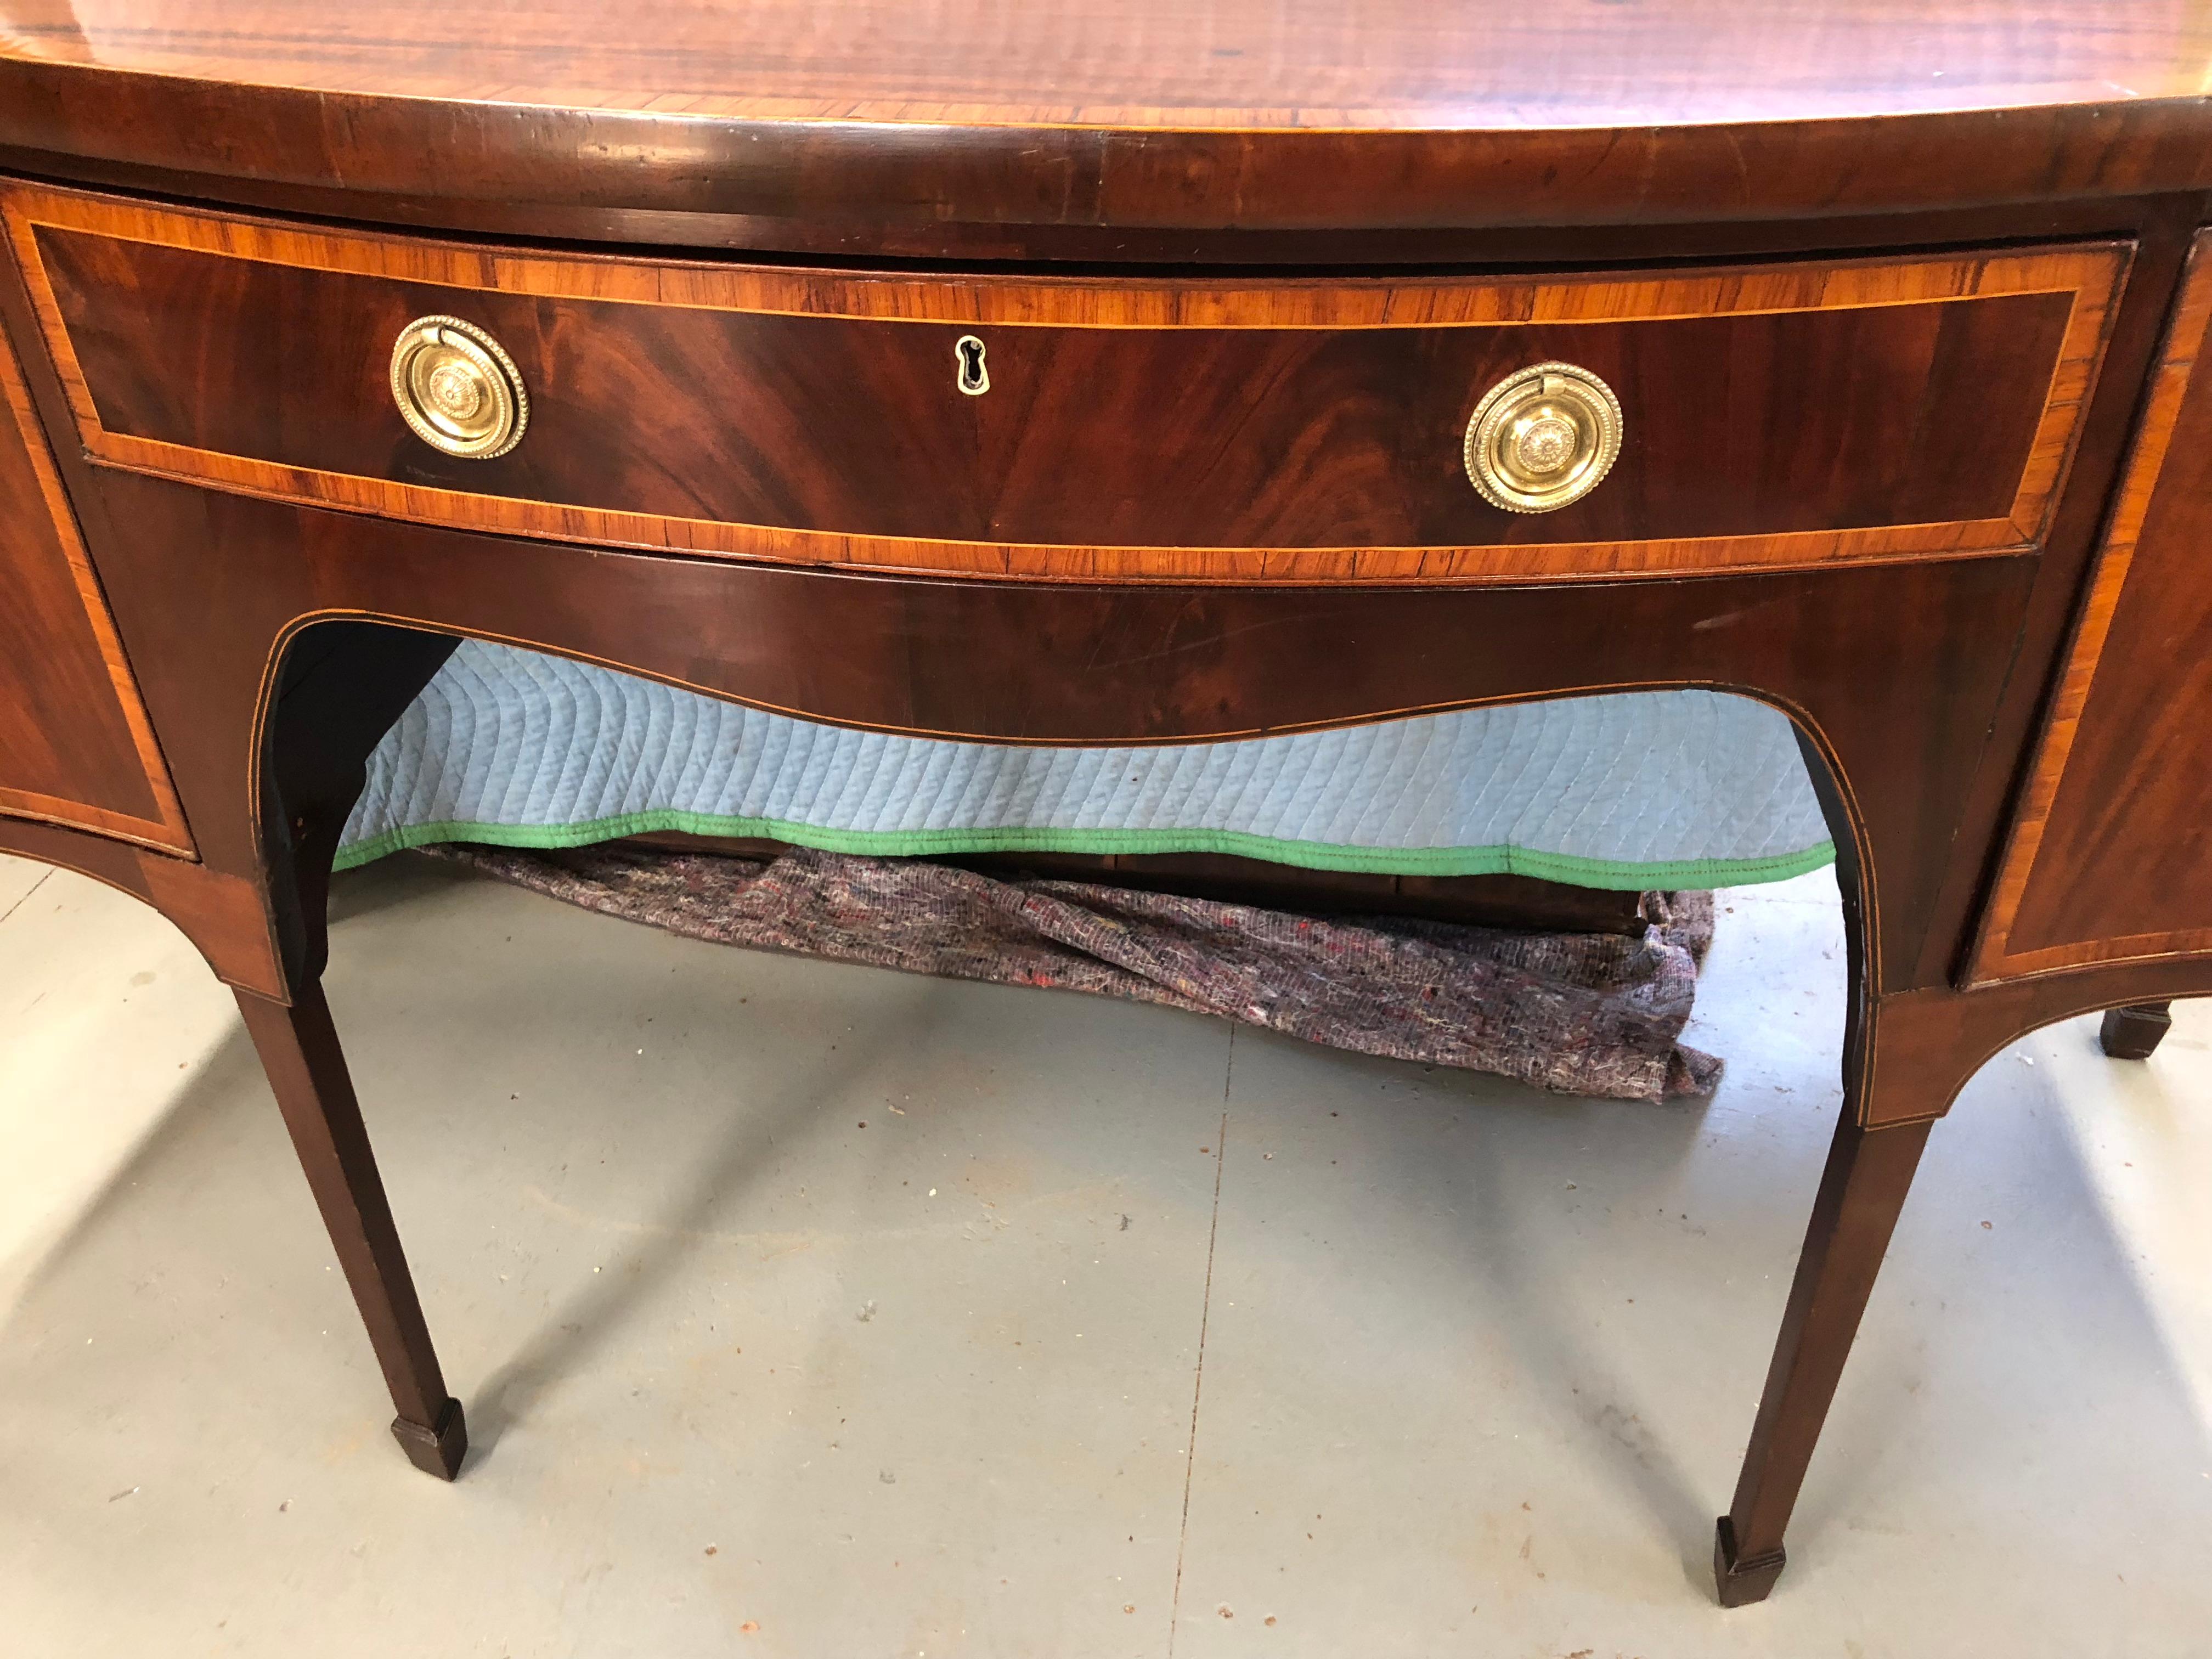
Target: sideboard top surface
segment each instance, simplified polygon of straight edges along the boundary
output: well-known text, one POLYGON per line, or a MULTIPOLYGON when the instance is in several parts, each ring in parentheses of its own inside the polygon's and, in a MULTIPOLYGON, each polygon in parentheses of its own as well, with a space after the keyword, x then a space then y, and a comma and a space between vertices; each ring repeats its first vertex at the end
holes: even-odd
POLYGON ((0 38, 9 57, 259 86, 703 118, 1184 129, 1333 128, 1517 131, 1877 116, 2201 96, 2212 61, 2212 21, 2200 6, 2042 0, 1862 0, 1850 6, 1778 0, 1644 0, 1633 4, 1441 4, 1431 0, 1061 0, 1029 6, 979 0, 486 0, 463 6, 379 0, 334 9, 319 0, 8 0, 0 8, 0 38))
POLYGON ((1442 4, 1428 0, 478 0, 465 7, 384 0, 0 0, 0 149, 331 189, 578 201, 610 208, 1008 224, 1287 228, 1658 222, 1954 207, 2212 186, 2212 14, 2197 5, 2074 0, 1637 0, 1637 3, 1442 4))

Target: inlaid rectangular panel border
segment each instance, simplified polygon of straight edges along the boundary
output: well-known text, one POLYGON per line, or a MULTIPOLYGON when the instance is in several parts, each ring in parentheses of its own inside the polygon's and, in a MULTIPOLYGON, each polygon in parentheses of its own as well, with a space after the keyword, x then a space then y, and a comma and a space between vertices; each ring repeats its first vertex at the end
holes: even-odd
POLYGON ((2011 936, 2027 894, 2123 593, 2185 405, 2193 373, 2212 333, 2212 231, 2200 232, 2191 248, 2183 287, 2150 380, 2141 421, 2089 581, 2088 591, 2020 801, 1972 959, 1969 982, 1978 983, 2106 963, 2136 961, 2212 950, 2212 928, 2063 943, 2017 952, 2011 948, 2011 936))
POLYGON ((239 493, 498 533, 685 553, 898 572, 1060 580, 1447 583, 1597 579, 2025 553, 2040 545, 2071 457, 2133 246, 2112 241, 1962 253, 1888 256, 1648 272, 1464 277, 1133 278, 848 271, 508 249, 220 215, 15 182, 0 187, 0 206, 88 456, 96 463, 213 485, 239 493), (582 301, 881 321, 1066 327, 1346 330, 1628 322, 1904 306, 2002 295, 2066 294, 2071 304, 2057 362, 2010 508, 2002 517, 1847 529, 1640 540, 1441 546, 1257 548, 1050 544, 859 535, 575 506, 461 492, 190 447, 106 430, 78 362, 38 246, 40 227, 254 261, 471 290, 582 301))
POLYGON ((0 339, 0 400, 23 443, 40 492, 159 813, 156 819, 0 785, 0 812, 91 830, 188 857, 197 854, 167 769, 86 550, 21 373, 4 339, 0 339))

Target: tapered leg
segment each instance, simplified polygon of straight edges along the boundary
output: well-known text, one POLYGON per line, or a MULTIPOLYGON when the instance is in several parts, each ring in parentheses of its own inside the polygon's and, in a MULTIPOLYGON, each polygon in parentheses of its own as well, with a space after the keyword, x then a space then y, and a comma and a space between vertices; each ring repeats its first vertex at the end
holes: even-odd
POLYGON ((1863 1130, 1847 1115, 1832 1146, 1732 1507, 1718 1522, 1715 1560, 1719 1600, 1730 1607, 1765 1599, 1784 1565, 1784 1534, 1844 1363, 1931 1127, 1929 1121, 1863 1130))
POLYGON ((447 1394, 368 1139, 345 1062, 319 984, 310 984, 290 1007, 240 991, 237 999, 366 1327, 397 1409, 392 1431, 416 1467, 447 1480, 455 1478, 467 1446, 461 1404, 447 1394))
POLYGON ((2172 1026, 2169 1002, 2149 1002, 2109 1009, 2104 1015, 2100 1033, 2100 1047, 2108 1058, 2141 1060, 2148 1059, 2172 1026))

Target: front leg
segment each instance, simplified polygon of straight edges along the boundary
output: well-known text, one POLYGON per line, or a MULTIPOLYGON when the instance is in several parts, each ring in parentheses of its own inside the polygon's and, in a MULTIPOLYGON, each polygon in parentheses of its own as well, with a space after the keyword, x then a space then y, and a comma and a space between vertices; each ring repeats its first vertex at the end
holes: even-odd
POLYGON ((1763 1600, 1771 1590, 1785 1563, 1784 1534, 1845 1361, 1932 1124, 1929 1121, 1863 1129, 1848 1107, 1830 1152, 1731 1510, 1718 1522, 1714 1560, 1720 1601, 1729 1607, 1763 1600))
POLYGON ((392 1430, 415 1466, 448 1480, 456 1477, 467 1446, 461 1403, 448 1395, 373 1155, 344 1060, 319 981, 308 983, 289 1006, 240 990, 237 999, 365 1325, 398 1412, 392 1430))

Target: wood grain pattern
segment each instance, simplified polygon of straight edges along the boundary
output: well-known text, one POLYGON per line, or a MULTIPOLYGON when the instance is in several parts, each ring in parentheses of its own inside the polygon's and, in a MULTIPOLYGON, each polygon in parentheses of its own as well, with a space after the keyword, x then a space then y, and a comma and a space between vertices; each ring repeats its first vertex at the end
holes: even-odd
POLYGON ((1972 969, 1976 981, 2212 949, 2212 758, 2204 737, 2212 714, 2212 584, 2206 580, 2205 549, 2212 538, 2212 232, 2197 238, 2119 493, 2002 864, 1972 969))
POLYGON ((2031 549, 2039 540, 2075 440, 2126 253, 2114 245, 1626 276, 1218 283, 895 276, 573 258, 312 231, 21 188, 7 192, 7 217, 88 453, 100 460, 270 496, 512 533, 795 562, 1068 580, 1498 580, 1829 563, 2031 549), (1627 404, 1629 441, 1607 483, 1573 508, 1534 517, 1489 507, 1463 477, 1458 444, 1474 400, 1504 373, 1565 356, 1608 378, 1627 404), (532 389, 532 428, 516 452, 491 463, 450 460, 412 440, 392 407, 383 370, 389 340, 412 315, 460 310, 501 338, 532 389), (992 349, 993 391, 969 399, 953 389, 953 340, 978 328, 992 349), (176 337, 204 343, 190 359, 162 350, 176 337))
POLYGON ((93 830, 190 856, 193 848, 170 781, 10 347, 0 336, 0 811, 93 830))
POLYGON ((1768 696, 1819 735, 1819 766, 1845 780, 1831 824, 1863 845, 1880 940, 1870 975, 1883 989, 1910 986, 1934 899, 1959 848, 1956 817, 2010 669, 2035 562, 2004 557, 1785 574, 1503 588, 1104 587, 886 577, 623 553, 416 526, 218 494, 131 472, 85 474, 112 532, 98 542, 151 708, 165 735, 205 856, 218 868, 252 874, 281 867, 257 780, 281 653, 303 626, 371 620, 550 648, 765 708, 854 726, 996 741, 1088 744, 1199 741, 1346 724, 1481 702, 1645 685, 1703 684, 1768 696), (209 549, 219 549, 224 602, 211 617, 187 603, 209 579, 209 549))
POLYGON ((2212 26, 2191 11, 1980 0, 1872 0, 1847 10, 1773 0, 1659 0, 1615 14, 1486 7, 1436 10, 1408 0, 1386 0, 1352 11, 1222 0, 1197 11, 1169 0, 1082 0, 1047 8, 994 6, 981 0, 633 0, 617 18, 600 0, 494 0, 433 10, 404 0, 366 0, 338 23, 305 0, 9 0, 0 29, 9 57, 233 82, 561 108, 852 122, 1253 127, 1546 127, 1869 116, 2196 94, 2212 44, 2212 26))
MULTIPOLYGON (((410 1457, 451 1476, 465 1438, 413 1297, 318 984, 328 854, 369 746, 458 633, 541 645, 763 706, 863 726, 1027 742, 1182 741, 1586 690, 1690 684, 1765 697, 1795 720, 1842 856, 1851 981, 1842 1123, 1718 1562, 1726 1601, 1764 1595, 1783 1565, 1782 1532, 1921 1142, 1967 1074, 2002 1041, 2068 1012, 2212 989, 2207 954, 2095 960, 2117 939, 2187 939, 2209 920, 2204 721, 2212 700, 2212 588, 2197 570, 2212 502, 2212 395, 2189 362, 2208 326, 2193 278, 2096 583, 2081 581, 2158 327, 2212 177, 2211 23, 2193 8, 2051 0, 1654 0, 1599 7, 1100 0, 495 0, 444 11, 393 0, 0 0, 0 169, 224 204, 529 240, 538 252, 262 223, 4 185, 27 291, 0 259, 0 319, 55 360, 26 366, 45 429, 85 441, 0 484, 18 523, 82 521, 204 855, 199 865, 24 817, 0 817, 0 841, 115 879, 179 919, 242 997, 386 1366, 410 1457), (1624 392, 1638 448, 1576 517, 1487 526, 1443 485, 1489 336, 1498 356, 1592 356, 1624 392), (442 469, 378 419, 387 330, 416 307, 476 311, 521 347, 544 423, 506 471, 442 469), (2007 963, 2048 971, 1961 991, 1950 975, 2077 594, 2089 601, 2004 884, 2007 963), (997 404, 943 415, 945 337, 967 328, 1018 341, 997 404), (802 271, 671 260, 672 245, 936 260, 937 270, 802 271), (1314 281, 1131 276, 1135 260, 1304 266, 1314 281), (951 259, 1095 260, 1115 276, 991 276, 951 259), (757 559, 909 566, 927 577, 781 568, 757 559), (2142 257, 2096 381, 2128 247, 2142 257), (678 559, 606 550, 619 540, 740 556, 678 559), (961 568, 1122 584, 951 580, 961 568), (2003 249, 1844 261, 1842 249, 2003 249), (626 246, 621 259, 550 251, 562 238, 626 246), (1735 262, 1622 276, 1632 261, 1735 262), (1581 262, 1607 275, 1498 277, 1581 262)), ((0 732, 75 733, 76 698, 22 713, 0 682, 0 732)), ((32 642, 37 696, 102 658, 32 642)), ((15 423, 43 458, 20 386, 15 423)))
POLYGON ((2212 182, 2212 116, 2201 95, 2212 28, 2195 9, 2069 0, 1645 0, 1634 6, 1448 5, 1380 0, 1352 9, 1251 0, 1075 0, 1031 7, 976 0, 641 0, 614 16, 599 0, 495 1, 433 9, 407 0, 368 0, 339 18, 306 0, 9 0, 0 14, 0 146, 165 169, 216 195, 227 181, 343 184, 363 211, 412 199, 592 204, 842 228, 860 251, 882 230, 996 224, 1353 228, 1747 219, 2203 188, 2212 182))

